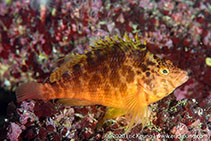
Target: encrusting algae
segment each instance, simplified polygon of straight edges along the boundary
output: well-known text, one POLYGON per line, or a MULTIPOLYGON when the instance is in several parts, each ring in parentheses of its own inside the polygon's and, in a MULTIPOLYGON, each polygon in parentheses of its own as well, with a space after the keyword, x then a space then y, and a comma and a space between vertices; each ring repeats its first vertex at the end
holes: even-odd
POLYGON ((158 57, 149 52, 144 44, 143 45, 136 35, 134 41, 125 34, 124 39, 115 36, 115 39, 107 38, 103 41, 101 40, 95 43, 97 47, 92 47, 92 51, 89 51, 84 54, 77 54, 75 55, 54 72, 50 76, 50 83, 37 83, 33 82, 24 84, 17 88, 16 93, 18 101, 22 101, 28 99, 40 99, 44 100, 59 99, 58 102, 68 105, 93 105, 98 104, 110 107, 107 111, 104 119, 112 118, 123 115, 127 115, 130 121, 126 131, 128 133, 134 125, 135 126, 140 120, 143 125, 147 122, 148 105, 161 99, 170 94, 173 90, 187 81, 188 77, 186 72, 175 66, 173 64, 170 60, 165 60, 158 57))

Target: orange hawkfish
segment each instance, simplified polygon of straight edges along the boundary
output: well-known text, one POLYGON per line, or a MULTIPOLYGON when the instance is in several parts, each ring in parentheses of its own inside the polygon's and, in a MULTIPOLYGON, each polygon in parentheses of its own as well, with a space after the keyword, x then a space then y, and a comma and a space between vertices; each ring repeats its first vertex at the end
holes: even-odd
POLYGON ((147 50, 145 43, 143 45, 136 34, 134 41, 125 34, 124 39, 118 37, 112 38, 107 37, 105 40, 100 40, 95 43, 95 47, 91 47, 92 50, 87 52, 84 54, 78 54, 74 55, 66 62, 52 73, 49 78, 50 82, 48 83, 39 83, 33 82, 24 84, 17 88, 16 92, 17 98, 19 102, 28 99, 40 99, 44 100, 59 99, 58 102, 68 105, 80 106, 81 105, 93 105, 98 104, 110 107, 105 114, 105 119, 117 117, 123 115, 129 116, 129 123, 126 132, 130 131, 139 121, 144 125, 147 121, 148 115, 148 105, 157 101, 167 96, 175 90, 179 86, 186 82, 188 78, 187 72, 177 67, 169 60, 162 59, 154 55, 147 50))

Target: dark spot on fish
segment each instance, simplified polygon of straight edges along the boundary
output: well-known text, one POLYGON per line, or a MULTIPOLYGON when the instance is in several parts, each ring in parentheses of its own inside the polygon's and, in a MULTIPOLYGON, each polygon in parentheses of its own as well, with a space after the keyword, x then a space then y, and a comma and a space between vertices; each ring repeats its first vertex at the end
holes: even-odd
POLYGON ((147 71, 149 68, 145 67, 147 66, 143 64, 140 65, 142 66, 140 66, 143 72, 147 71))
POLYGON ((72 87, 74 92, 78 93, 79 92, 83 90, 81 80, 77 77, 75 78, 73 78, 72 81, 73 86, 72 87))
POLYGON ((153 58, 156 60, 158 57, 154 55, 153 54, 153 58))
POLYGON ((70 83, 63 83, 64 87, 64 91, 68 90, 71 86, 70 83))
POLYGON ((96 57, 96 60, 99 62, 104 63, 106 61, 108 54, 106 52, 102 52, 104 51, 97 49, 99 50, 95 50, 94 53, 96 57))
POLYGON ((124 55, 120 54, 119 53, 117 57, 117 54, 113 55, 113 54, 109 57, 111 57, 110 60, 110 62, 109 67, 113 69, 119 69, 123 63, 125 59, 124 55))
POLYGON ((136 71, 136 72, 139 76, 141 73, 140 71, 136 71))
POLYGON ((62 77, 64 82, 66 82, 70 81, 71 77, 68 72, 64 72, 66 73, 63 73, 62 77))
POLYGON ((116 72, 112 72, 112 74, 110 76, 110 83, 114 86, 112 87, 117 87, 119 85, 120 81, 120 76, 117 71, 116 72))
POLYGON ((150 101, 149 100, 149 96, 146 92, 145 95, 146 100, 145 98, 146 102, 150 101))
POLYGON ((85 74, 84 72, 82 76, 80 76, 84 79, 82 80, 88 81, 89 78, 90 80, 90 77, 86 71, 85 74))
POLYGON ((96 60, 91 52, 90 52, 86 54, 87 56, 87 60, 86 58, 87 64, 88 65, 84 68, 90 73, 91 72, 95 72, 97 70, 97 66, 100 65, 98 63, 100 62, 96 60))
POLYGON ((116 46, 111 48, 113 50, 114 54, 118 55, 119 57, 119 55, 122 56, 123 55, 124 57, 125 53, 125 52, 121 43, 117 43, 113 45, 116 46))
POLYGON ((109 70, 107 66, 103 66, 100 71, 102 76, 103 76, 103 78, 109 77, 108 76, 109 70))
POLYGON ((127 71, 129 74, 132 70, 132 67, 131 66, 127 66, 127 71))
POLYGON ((148 85, 150 85, 151 81, 151 79, 148 79, 144 80, 144 84, 145 83, 148 85))
POLYGON ((155 63, 149 60, 146 61, 147 65, 151 65, 154 66, 155 64, 155 63))
POLYGON ((135 74, 133 70, 132 72, 132 69, 129 69, 128 71, 128 75, 126 76, 126 80, 129 84, 130 83, 134 81, 135 74))
POLYGON ((96 50, 91 51, 95 54, 94 55, 98 57, 99 56, 101 56, 101 53, 102 51, 98 49, 96 50))
POLYGON ((146 76, 149 77, 150 76, 150 72, 146 72, 146 76))
MULTIPOLYGON (((145 56, 147 52, 145 49, 145 51, 137 50, 136 51, 132 53, 131 58, 133 58, 133 59, 135 63, 134 62, 134 67, 136 67, 136 68, 140 66, 141 63, 142 65, 143 60, 144 62, 145 56)), ((137 48, 141 49, 138 47, 137 47, 137 48)))
POLYGON ((59 84, 61 88, 65 88, 65 87, 64 83, 60 81, 59 84))
POLYGON ((59 86, 58 82, 54 82, 50 85, 53 87, 59 87, 59 86))
POLYGON ((87 58, 87 62, 88 64, 92 64, 94 62, 93 59, 92 54, 93 53, 89 52, 86 54, 87 58))
POLYGON ((126 93, 127 89, 127 85, 125 83, 121 83, 119 89, 120 93, 126 93))
POLYGON ((55 82, 51 84, 51 86, 56 94, 58 94, 62 91, 60 85, 59 86, 58 82, 55 82))
POLYGON ((126 75, 128 68, 128 66, 127 65, 123 65, 121 69, 121 73, 124 77, 126 75))
POLYGON ((155 76, 153 74, 151 78, 154 80, 155 78, 155 76))
POLYGON ((81 75, 82 74, 82 70, 80 64, 77 64, 72 67, 74 75, 81 75))
POLYGON ((95 74, 94 74, 90 80, 89 82, 91 83, 88 83, 94 87, 92 88, 100 86, 101 82, 101 79, 99 75, 95 74))

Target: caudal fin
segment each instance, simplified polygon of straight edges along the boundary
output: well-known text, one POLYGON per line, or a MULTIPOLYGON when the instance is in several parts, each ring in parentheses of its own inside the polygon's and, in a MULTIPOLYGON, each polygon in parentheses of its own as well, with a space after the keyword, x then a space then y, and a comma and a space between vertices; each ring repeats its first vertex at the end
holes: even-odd
POLYGON ((18 102, 19 102, 23 101, 27 99, 42 99, 42 89, 41 91, 42 84, 34 82, 30 82, 30 83, 23 84, 19 87, 16 90, 16 97, 18 102))

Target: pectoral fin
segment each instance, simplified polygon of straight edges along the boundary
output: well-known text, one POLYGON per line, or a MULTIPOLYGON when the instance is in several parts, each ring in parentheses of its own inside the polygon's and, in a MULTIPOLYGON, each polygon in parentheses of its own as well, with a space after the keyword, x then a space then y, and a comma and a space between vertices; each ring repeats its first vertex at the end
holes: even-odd
POLYGON ((140 120, 143 126, 144 126, 147 121, 148 113, 148 104, 146 100, 146 95, 142 88, 142 87, 137 86, 137 88, 133 90, 131 90, 131 92, 125 99, 125 110, 128 115, 127 115, 129 120, 130 120, 128 125, 127 126, 126 133, 128 133, 133 127, 137 125, 140 120))

